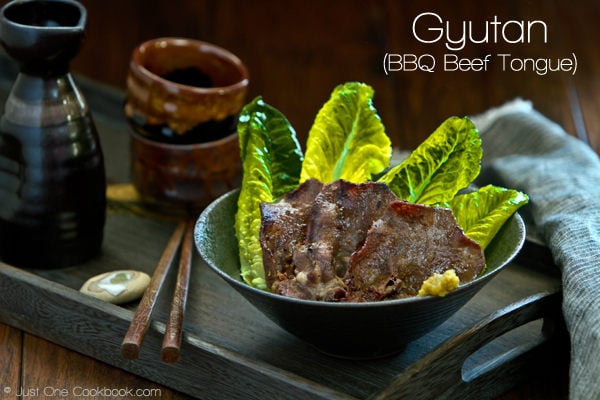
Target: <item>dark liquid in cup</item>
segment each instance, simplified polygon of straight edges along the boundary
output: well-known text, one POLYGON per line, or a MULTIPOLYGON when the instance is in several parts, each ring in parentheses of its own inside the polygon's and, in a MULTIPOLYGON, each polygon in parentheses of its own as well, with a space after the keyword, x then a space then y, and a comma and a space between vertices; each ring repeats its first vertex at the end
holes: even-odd
POLYGON ((188 67, 186 68, 176 69, 168 73, 161 76, 163 78, 172 82, 184 85, 204 88, 208 88, 213 87, 213 83, 210 77, 198 68, 194 67, 188 67))
MULTIPOLYGON (((141 120, 131 119, 130 122, 136 131, 142 135, 161 142, 175 144, 193 144, 210 142, 224 138, 236 131, 237 125, 237 116, 230 116, 220 121, 212 120, 199 124, 183 134, 178 133, 172 130, 167 124, 153 125, 146 124, 146 121, 141 120)), ((201 70, 195 67, 188 67, 174 70, 168 73, 160 75, 161 77, 172 82, 184 85, 205 88, 213 87, 214 84, 209 76, 201 70)))
POLYGON ((236 131, 237 125, 237 116, 231 116, 221 121, 215 121, 213 120, 197 125, 183 134, 180 134, 174 131, 166 124, 154 125, 144 124, 139 124, 134 121, 130 121, 138 133, 153 140, 173 144, 193 144, 210 142, 224 138, 236 131))

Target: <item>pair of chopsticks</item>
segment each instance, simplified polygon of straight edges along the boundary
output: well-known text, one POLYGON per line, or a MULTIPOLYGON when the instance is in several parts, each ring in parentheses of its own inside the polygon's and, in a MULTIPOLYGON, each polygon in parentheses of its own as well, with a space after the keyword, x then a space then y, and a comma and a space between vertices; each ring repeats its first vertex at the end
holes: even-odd
POLYGON ((123 358, 134 359, 138 357, 144 337, 149 327, 152 313, 159 293, 172 264, 178 249, 181 247, 178 275, 162 345, 161 358, 164 362, 171 363, 177 362, 179 358, 182 334, 183 319, 186 307, 192 258, 192 250, 194 221, 179 222, 166 246, 153 274, 149 285, 144 293, 121 345, 121 351, 123 358))

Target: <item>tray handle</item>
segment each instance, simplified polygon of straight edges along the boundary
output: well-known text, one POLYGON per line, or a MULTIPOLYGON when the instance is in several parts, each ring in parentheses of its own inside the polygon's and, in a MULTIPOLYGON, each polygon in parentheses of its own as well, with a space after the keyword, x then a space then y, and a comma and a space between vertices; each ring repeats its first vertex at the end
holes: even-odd
POLYGON ((543 368, 542 358, 550 353, 556 355, 555 350, 546 350, 562 335, 563 325, 561 310, 562 291, 538 293, 511 304, 490 314, 475 325, 446 341, 424 357, 407 368, 384 389, 372 397, 373 400, 416 398, 466 398, 475 395, 479 398, 492 397, 501 394, 513 386, 519 381, 536 372, 535 363, 543 368), (542 332, 539 340, 535 343, 527 345, 516 343, 515 347, 505 352, 492 360, 474 368, 467 374, 463 373, 464 362, 475 352, 491 341, 506 333, 530 322, 543 318, 542 332))

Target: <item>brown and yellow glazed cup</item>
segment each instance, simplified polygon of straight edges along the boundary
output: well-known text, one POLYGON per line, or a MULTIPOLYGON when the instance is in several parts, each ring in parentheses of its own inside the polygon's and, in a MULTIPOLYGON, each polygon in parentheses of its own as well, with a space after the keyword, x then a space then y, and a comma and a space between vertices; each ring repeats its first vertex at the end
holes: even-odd
POLYGON ((127 78, 127 91, 125 114, 133 130, 131 134, 132 182, 145 203, 154 207, 163 207, 169 213, 177 212, 196 213, 218 196, 239 185, 241 173, 241 165, 236 127, 238 114, 245 103, 250 75, 241 60, 229 51, 209 43, 185 38, 158 38, 143 43, 133 51, 127 78))

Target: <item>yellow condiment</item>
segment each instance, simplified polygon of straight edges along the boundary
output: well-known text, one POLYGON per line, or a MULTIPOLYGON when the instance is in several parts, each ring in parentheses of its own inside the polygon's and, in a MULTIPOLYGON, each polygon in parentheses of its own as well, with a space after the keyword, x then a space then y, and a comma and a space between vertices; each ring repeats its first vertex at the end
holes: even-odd
POLYGON ((418 293, 418 296, 425 296, 429 295, 443 297, 458 287, 460 280, 453 269, 449 269, 442 274, 436 273, 424 281, 418 293))

